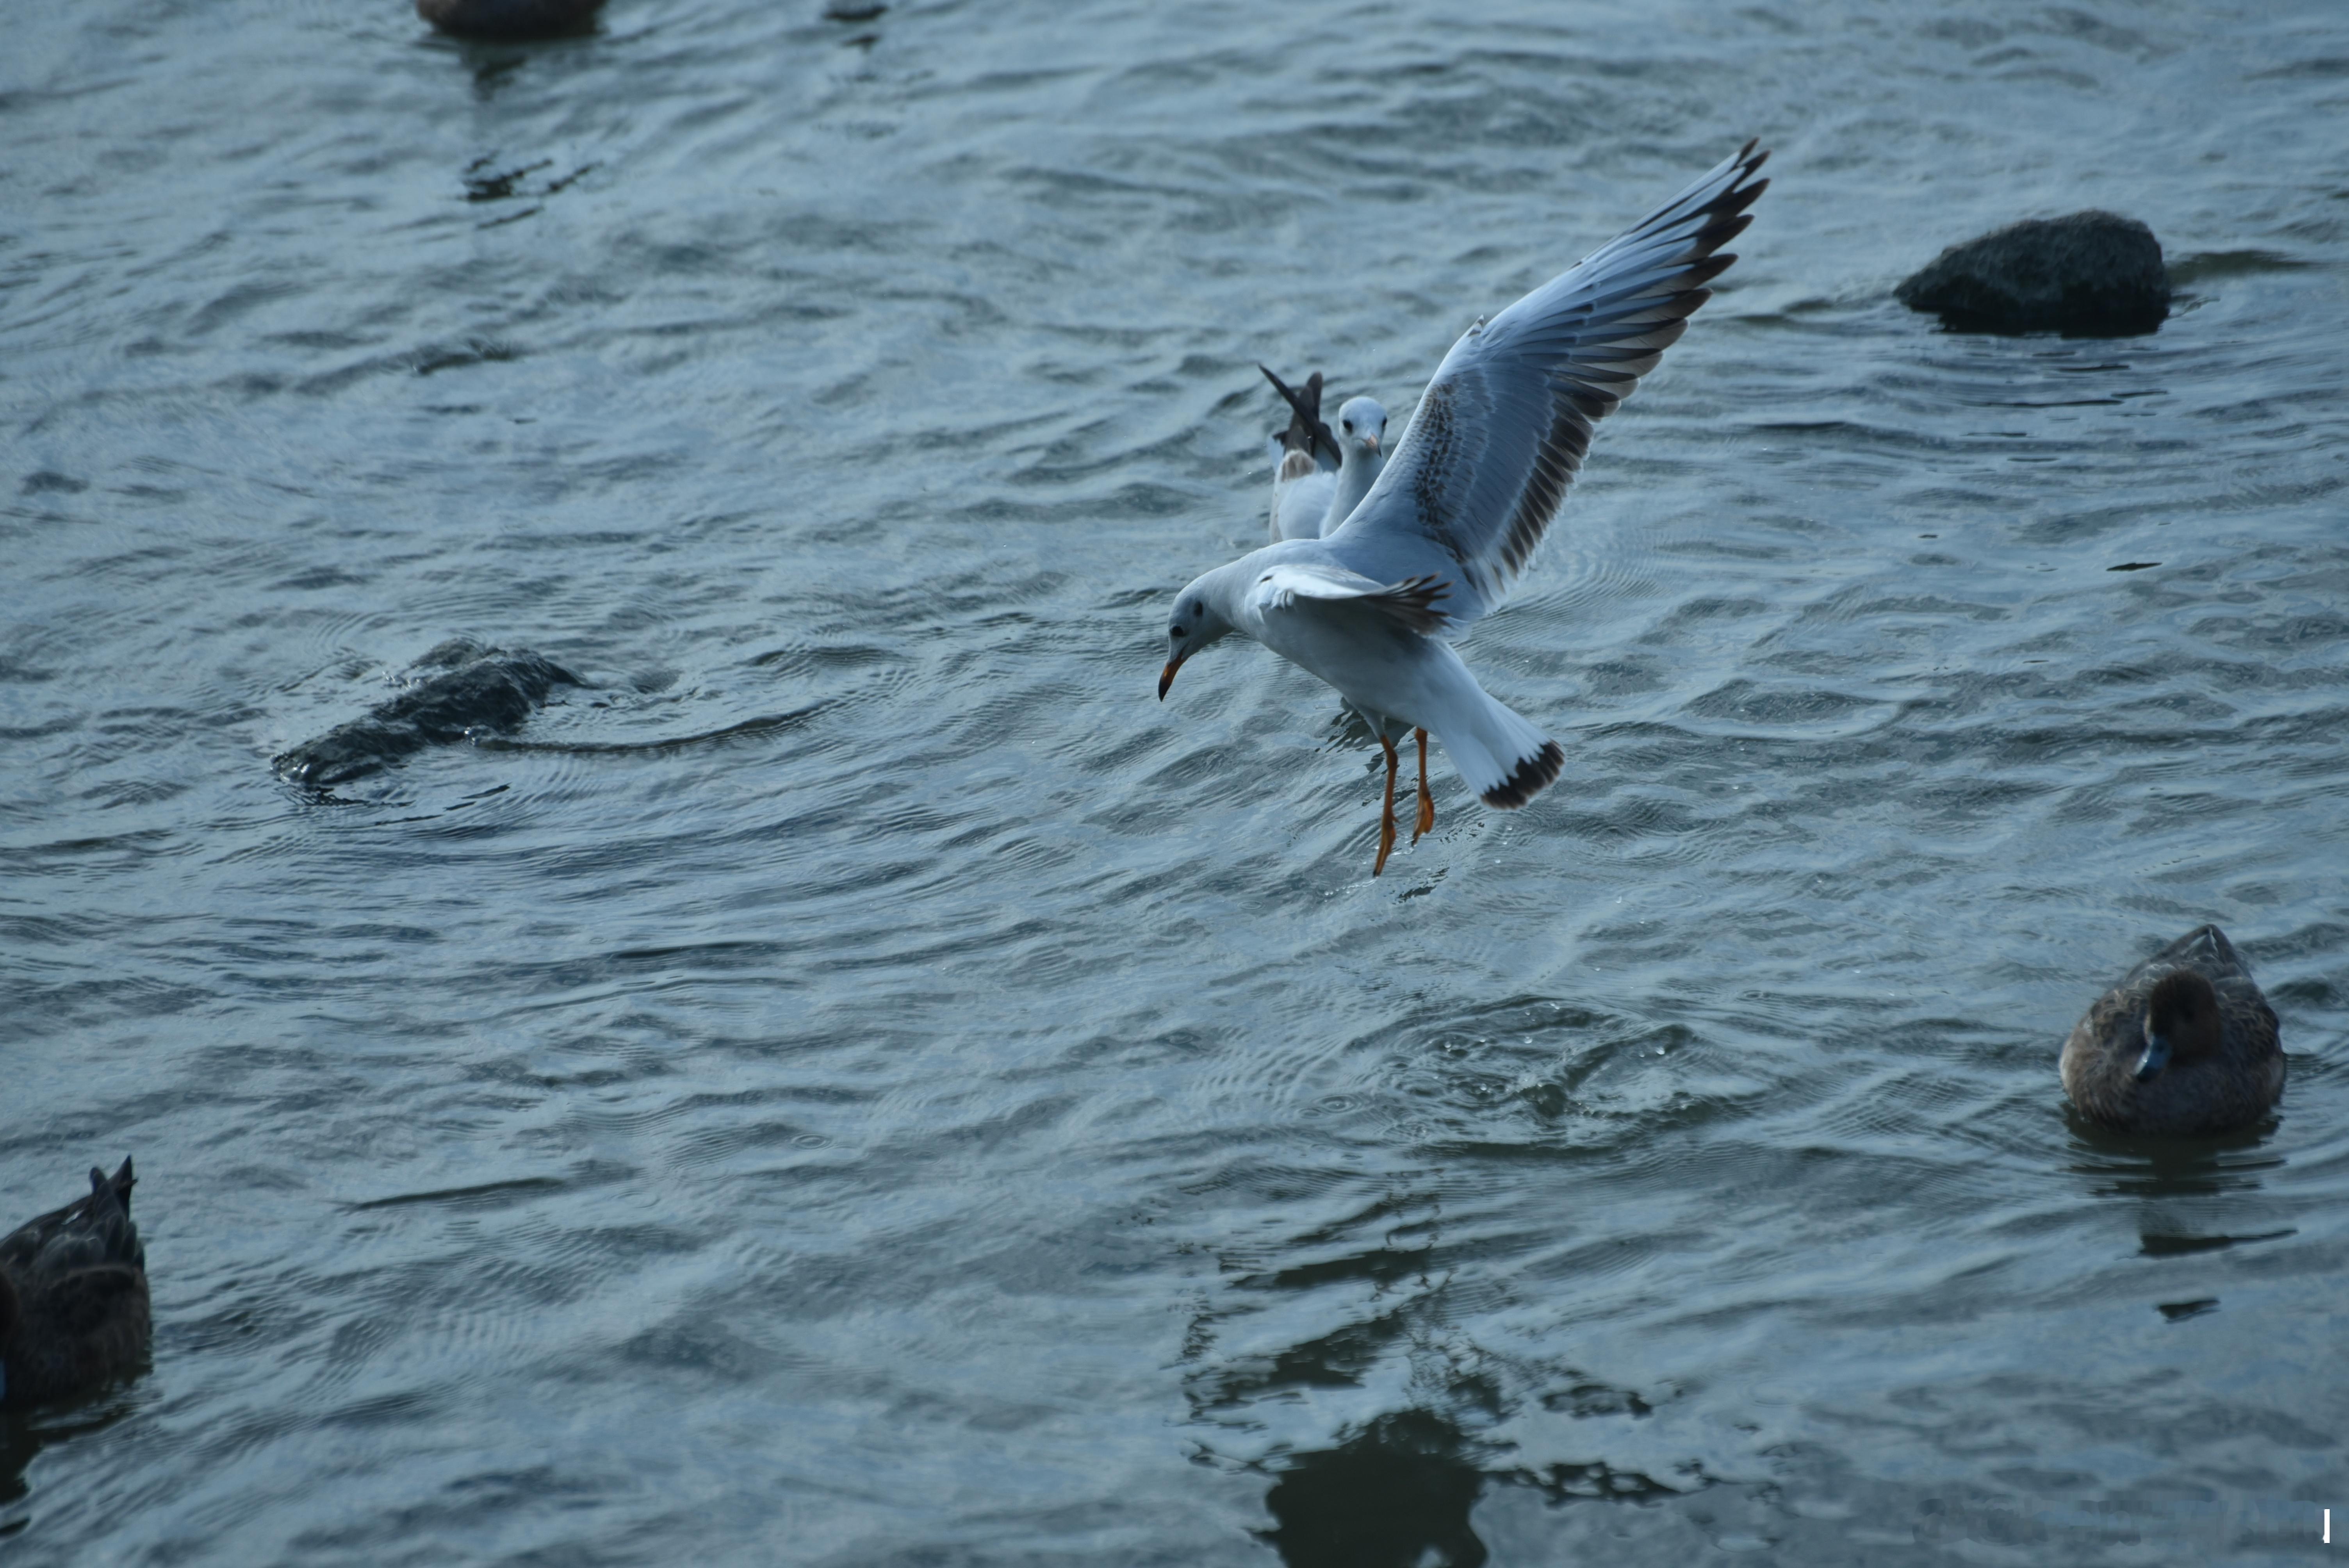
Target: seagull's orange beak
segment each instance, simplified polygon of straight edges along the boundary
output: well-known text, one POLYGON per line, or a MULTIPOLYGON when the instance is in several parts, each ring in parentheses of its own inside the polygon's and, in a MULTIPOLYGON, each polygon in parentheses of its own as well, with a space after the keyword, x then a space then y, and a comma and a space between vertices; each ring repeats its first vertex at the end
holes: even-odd
POLYGON ((1171 659, 1164 668, 1158 686, 1158 698, 1163 702, 1182 662, 1181 657, 1171 659))
POLYGON ((1377 435, 1373 434, 1364 437, 1364 443, 1372 455, 1377 455, 1381 449, 1380 438, 1377 435))

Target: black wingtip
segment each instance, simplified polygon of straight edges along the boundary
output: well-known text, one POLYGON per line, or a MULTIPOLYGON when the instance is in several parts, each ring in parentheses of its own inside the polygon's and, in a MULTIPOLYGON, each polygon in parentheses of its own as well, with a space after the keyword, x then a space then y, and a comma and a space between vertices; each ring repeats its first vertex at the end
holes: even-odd
POLYGON ((1257 367, 1293 411, 1288 432, 1282 437, 1283 444, 1299 450, 1319 447, 1335 462, 1342 462, 1342 450, 1330 428, 1319 418, 1323 377, 1320 372, 1313 372, 1307 379, 1303 393, 1290 387, 1267 366, 1258 362, 1257 367))
POLYGON ((1564 753, 1555 741, 1546 740, 1538 752, 1519 759, 1516 769, 1503 783, 1483 794, 1482 799, 1488 806, 1511 810, 1522 806, 1556 779, 1563 769, 1564 753))
POLYGON ((1319 372, 1311 373, 1307 381, 1305 391, 1301 393, 1285 383, 1267 366, 1259 363, 1257 367, 1288 406, 1297 418, 1310 423, 1319 421, 1319 395, 1322 377, 1319 372))

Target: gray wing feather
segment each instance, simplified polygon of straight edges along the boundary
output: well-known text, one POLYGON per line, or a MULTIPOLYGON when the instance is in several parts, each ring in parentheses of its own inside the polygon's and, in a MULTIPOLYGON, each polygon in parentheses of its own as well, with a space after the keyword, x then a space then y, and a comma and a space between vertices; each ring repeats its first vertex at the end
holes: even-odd
POLYGON ((1463 624, 1496 607, 1535 552, 1588 451, 1595 422, 1613 410, 1685 330, 1686 319, 1711 296, 1703 285, 1735 260, 1717 251, 1751 222, 1744 211, 1769 183, 1754 177, 1767 156, 1748 144, 1654 213, 1458 341, 1440 366, 1376 485, 1331 542, 1395 566, 1415 559, 1459 581, 1451 622, 1463 624))
POLYGON ((1423 635, 1439 635, 1450 627, 1450 616, 1436 604, 1451 592, 1449 583, 1430 574, 1383 584, 1345 571, 1292 562, 1273 567, 1257 579, 1255 591, 1268 610, 1292 611, 1301 608, 1371 613, 1395 629, 1423 635))

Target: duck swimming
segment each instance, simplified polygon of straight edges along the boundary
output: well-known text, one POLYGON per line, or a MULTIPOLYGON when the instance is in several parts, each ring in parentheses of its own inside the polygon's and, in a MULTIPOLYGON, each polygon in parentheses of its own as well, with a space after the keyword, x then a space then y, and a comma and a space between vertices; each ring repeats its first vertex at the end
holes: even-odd
POLYGON ((0 1240, 0 1407, 23 1406, 56 1399, 132 1370, 145 1353, 150 1327, 149 1290, 142 1246, 128 1209, 135 1177, 128 1158, 111 1179, 92 1167, 89 1195, 29 1222, 0 1240))
POLYGON ((2204 924, 2134 968, 2093 1005, 2064 1045, 2059 1069, 2066 1092, 2083 1115, 2116 1130, 2159 1134, 2209 1134, 2244 1127, 2262 1118, 2281 1098, 2285 1074, 2276 1016, 2223 932, 2204 924))

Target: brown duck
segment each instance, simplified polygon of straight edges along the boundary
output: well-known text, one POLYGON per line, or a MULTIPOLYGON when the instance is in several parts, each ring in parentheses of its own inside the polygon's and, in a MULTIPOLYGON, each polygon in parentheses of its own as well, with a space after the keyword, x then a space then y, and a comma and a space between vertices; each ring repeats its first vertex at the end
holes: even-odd
POLYGON ((128 1158, 111 1179, 93 1167, 89 1195, 27 1222, 0 1241, 0 1407, 23 1406, 56 1399, 134 1369, 145 1353, 150 1333, 150 1299, 142 1246, 128 1209, 135 1177, 128 1158))
POLYGON ((2095 1003, 2064 1045, 2060 1066, 2064 1087, 2079 1111, 2098 1123, 2127 1132, 2208 1135, 2258 1122, 2280 1099, 2286 1073, 2276 1017, 2240 956, 2219 927, 2204 924, 2134 968, 2095 1003))

